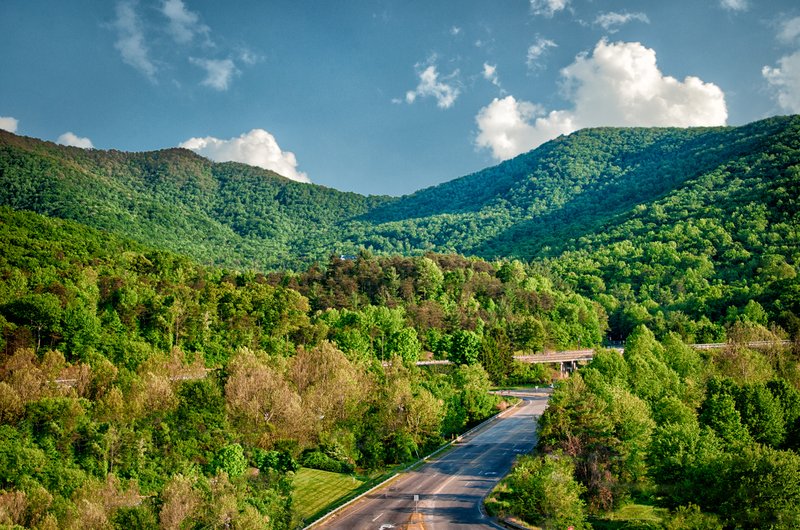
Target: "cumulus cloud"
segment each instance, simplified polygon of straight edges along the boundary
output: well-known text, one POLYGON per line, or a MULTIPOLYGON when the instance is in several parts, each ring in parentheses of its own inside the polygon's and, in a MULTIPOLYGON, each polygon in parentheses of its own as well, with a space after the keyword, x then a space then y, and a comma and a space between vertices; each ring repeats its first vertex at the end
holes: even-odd
POLYGON ((800 35, 800 17, 795 17, 784 22, 778 35, 779 40, 787 44, 792 44, 800 35))
POLYGON ((601 40, 595 47, 591 56, 584 54, 577 56, 574 62, 560 71, 566 96, 572 103, 572 109, 546 112, 540 105, 517 100, 512 96, 494 100, 475 117, 480 131, 475 141, 478 147, 491 149, 494 158, 503 160, 529 150, 558 135, 572 132, 580 128, 598 126, 691 126, 724 125, 727 119, 727 110, 723 91, 715 85, 690 76, 681 81, 669 76, 664 76, 657 67, 655 51, 637 43, 611 43, 601 40))
POLYGON ((456 36, 460 34, 462 32, 462 28, 457 26, 452 26, 450 29, 450 33, 452 36, 456 36))
POLYGON ((747 0, 720 0, 721 7, 727 10, 736 11, 743 11, 747 10, 749 6, 747 0))
POLYGON ((501 99, 495 98, 488 106, 481 109, 476 118, 480 132, 476 139, 476 144, 480 147, 490 148, 494 157, 499 160, 511 158, 561 134, 566 134, 576 129, 568 112, 554 111, 548 117, 541 106, 525 101, 518 101, 511 95, 501 99))
POLYGON ((483 63, 483 77, 490 82, 496 86, 500 87, 499 77, 497 73, 497 69, 496 65, 491 65, 487 63, 483 63))
POLYGON ((218 91, 224 91, 228 89, 233 76, 239 72, 232 60, 228 59, 220 60, 196 58, 193 57, 189 59, 191 63, 206 70, 206 76, 201 84, 209 87, 218 91))
POLYGON ((439 79, 439 75, 435 65, 430 65, 419 73, 419 83, 415 90, 407 91, 405 98, 408 104, 413 104, 418 97, 434 97, 437 102, 437 107, 445 109, 450 108, 454 103, 460 94, 460 90, 455 84, 446 82, 458 76, 458 70, 457 70, 442 80, 439 79))
POLYGON ((765 78, 771 87, 775 90, 778 103, 781 108, 793 113, 800 113, 800 50, 790 55, 782 57, 778 62, 778 66, 774 67, 764 66, 762 70, 762 74, 765 78))
POLYGON ((169 33, 177 43, 184 44, 189 43, 194 39, 195 35, 203 35, 210 44, 209 37, 210 28, 200 22, 199 16, 195 13, 187 9, 182 0, 164 0, 161 11, 169 20, 169 33))
POLYGON ((634 13, 624 12, 608 12, 599 14, 595 20, 595 24, 600 25, 603 29, 612 33, 618 31, 617 27, 626 24, 632 21, 638 21, 649 24, 650 20, 645 13, 638 12, 634 13))
POLYGON ((530 0, 531 9, 534 14, 549 17, 553 17, 555 13, 562 11, 567 7, 569 0, 530 0))
POLYGON ((292 180, 307 183, 311 182, 306 174, 297 170, 297 160, 293 153, 281 149, 273 135, 262 129, 254 129, 237 137, 226 140, 220 139, 214 137, 192 138, 180 144, 180 147, 189 149, 212 160, 220 162, 233 161, 268 169, 292 180))
POLYGON ((70 131, 68 131, 59 136, 55 143, 67 146, 71 146, 86 149, 91 149, 94 147, 90 139, 86 137, 80 137, 70 131))
POLYGON ((12 133, 16 133, 18 126, 18 120, 12 117, 0 117, 0 129, 8 131, 12 133))
POLYGON ((124 62, 133 67, 153 82, 157 71, 156 65, 149 59, 149 51, 145 39, 141 24, 134 8, 135 3, 130 1, 123 1, 116 4, 116 18, 114 25, 117 32, 116 48, 120 53, 124 62))
POLYGON ((538 36, 536 42, 528 47, 526 61, 529 68, 534 68, 539 64, 539 60, 546 51, 550 48, 557 47, 557 45, 554 41, 538 36))

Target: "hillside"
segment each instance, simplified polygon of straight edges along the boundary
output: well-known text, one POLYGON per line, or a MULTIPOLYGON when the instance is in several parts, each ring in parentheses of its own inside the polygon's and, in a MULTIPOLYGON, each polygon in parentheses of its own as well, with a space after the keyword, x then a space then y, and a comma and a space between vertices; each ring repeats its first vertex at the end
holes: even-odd
POLYGON ((207 263, 242 270, 297 270, 313 262, 326 263, 331 254, 356 253, 363 248, 378 254, 418 255, 426 251, 537 260, 552 279, 600 302, 610 317, 610 336, 621 339, 642 322, 661 334, 674 330, 689 340, 715 340, 723 335, 723 324, 747 318, 763 325, 773 321, 793 332, 800 330, 800 286, 797 273, 800 244, 800 116, 773 118, 740 127, 677 129, 594 129, 580 131, 486 170, 400 198, 370 197, 294 182, 267 171, 235 163, 215 164, 186 150, 174 149, 148 153, 129 153, 69 148, 0 131, 0 204, 76 221, 207 263))
MULTIPOLYGON (((397 199, 365 196, 290 181, 271 172, 235 163, 213 163, 186 150, 174 149, 145 153, 125 153, 64 147, 0 131, 0 204, 77 221, 137 239, 147 244, 183 253, 198 260, 237 268, 272 269, 294 268, 325 259, 332 253, 355 253, 360 247, 383 253, 455 252, 486 257, 512 256, 527 259, 543 255, 554 255, 573 247, 580 238, 626 221, 638 205, 652 203, 693 185, 705 174, 722 174, 722 187, 737 179, 724 177, 733 168, 758 162, 759 173, 747 173, 746 179, 765 173, 780 173, 800 160, 797 131, 800 117, 774 118, 740 127, 678 129, 589 129, 560 138, 492 168, 397 199)), ((772 201, 769 188, 754 201, 772 201)))
POLYGON ((200 261, 241 269, 263 269, 293 267, 336 251, 334 225, 344 217, 360 214, 389 199, 385 197, 369 197, 293 182, 269 171, 236 163, 213 163, 187 150, 176 149, 139 153, 77 149, 17 136, 0 130, 0 204, 75 221, 132 238, 148 245, 185 254, 200 261))
POLYGON ((644 502, 662 521, 693 517, 729 526, 765 527, 777 517, 797 527, 800 420, 800 371, 797 349, 752 351, 742 346, 751 340, 797 337, 800 332, 800 117, 776 118, 734 129, 601 129, 581 131, 490 169, 403 198, 369 197, 291 182, 275 174, 239 164, 215 164, 180 148, 145 154, 79 150, 0 132, 0 469, 0 524, 37 528, 212 526, 225 519, 234 526, 285 529, 292 519, 292 472, 299 464, 331 471, 371 473, 412 459, 491 413, 497 399, 488 395, 489 385, 551 381, 548 367, 513 362, 514 353, 599 346, 603 338, 627 339, 624 357, 608 350, 558 388, 539 430, 543 451, 555 451, 559 458, 524 459, 497 498, 501 510, 517 510, 530 485, 572 475, 570 507, 579 528, 586 516, 601 517, 631 501, 644 502), (456 363, 443 369, 418 369, 412 361, 430 355, 456 363), (699 353, 682 342, 732 342, 720 352, 699 353), (451 254, 422 253, 428 248, 511 258, 493 262, 451 254), (517 480, 531 468, 544 480, 517 480), (770 495, 751 500, 745 492, 764 490, 770 495), (356 259, 341 259, 332 252, 357 252, 356 259), (738 506, 759 507, 743 514, 738 506))
POLYGON ((702 175, 729 167, 743 160, 751 162, 773 154, 776 144, 782 144, 790 159, 800 163, 797 129, 800 118, 773 118, 741 127, 676 129, 608 128, 583 130, 547 143, 535 150, 477 173, 380 205, 363 216, 362 220, 369 223, 373 236, 382 235, 388 239, 404 241, 407 246, 426 244, 439 251, 454 251, 486 257, 512 256, 527 259, 545 254, 554 255, 569 247, 570 242, 615 222, 635 206, 662 198, 702 175))

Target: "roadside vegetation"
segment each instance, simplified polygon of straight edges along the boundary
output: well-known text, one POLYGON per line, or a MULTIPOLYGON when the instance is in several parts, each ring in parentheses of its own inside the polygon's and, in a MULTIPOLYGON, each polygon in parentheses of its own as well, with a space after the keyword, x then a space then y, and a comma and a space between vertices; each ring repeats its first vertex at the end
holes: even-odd
POLYGON ((683 344, 676 335, 659 340, 642 325, 628 339, 624 355, 608 350, 599 352, 588 366, 558 384, 538 427, 540 441, 535 455, 523 457, 489 500, 487 507, 500 516, 514 516, 545 528, 589 528, 653 528, 797 528, 800 524, 800 363, 796 346, 751 350, 746 347, 747 339, 769 337, 769 331, 756 325, 740 323, 729 330, 734 341, 724 350, 702 353, 683 344))

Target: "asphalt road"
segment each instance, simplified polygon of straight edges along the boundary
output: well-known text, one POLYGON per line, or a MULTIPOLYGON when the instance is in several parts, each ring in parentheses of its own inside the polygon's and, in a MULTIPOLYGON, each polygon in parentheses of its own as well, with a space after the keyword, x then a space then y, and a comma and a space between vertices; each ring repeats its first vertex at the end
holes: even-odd
POLYGON ((524 402, 510 413, 489 423, 486 427, 466 437, 451 450, 416 470, 403 474, 383 488, 368 495, 317 527, 328 529, 424 529, 497 528, 481 510, 482 500, 508 471, 516 455, 531 451, 536 442, 535 421, 543 412, 549 396, 545 393, 523 398, 524 402), (419 502, 413 501, 416 494, 419 502))

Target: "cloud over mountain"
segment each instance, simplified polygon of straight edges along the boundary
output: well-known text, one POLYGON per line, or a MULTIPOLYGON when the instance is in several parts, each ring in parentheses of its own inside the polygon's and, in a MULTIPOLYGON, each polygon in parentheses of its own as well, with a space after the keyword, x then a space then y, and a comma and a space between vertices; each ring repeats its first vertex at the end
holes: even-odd
POLYGON ((90 139, 86 137, 80 137, 70 131, 68 131, 60 135, 56 141, 59 144, 69 146, 77 147, 85 149, 91 149, 94 147, 90 139))
POLYGON ((784 56, 778 60, 778 65, 774 67, 764 66, 762 70, 762 74, 769 84, 775 91, 778 103, 782 109, 794 113, 800 113, 800 50, 790 55, 784 56))
POLYGON ((179 146, 193 151, 214 161, 221 162, 234 161, 256 166, 273 171, 285 177, 295 181, 307 183, 311 182, 306 174, 297 170, 297 161, 294 153, 282 150, 273 135, 263 129, 254 129, 237 137, 225 140, 209 136, 201 138, 195 137, 183 142, 179 146))
POLYGON ((572 64, 562 69, 561 76, 566 98, 572 105, 571 109, 547 111, 539 105, 509 96, 494 100, 479 111, 476 120, 480 131, 476 139, 477 147, 490 148, 495 159, 506 159, 531 149, 561 134, 567 134, 580 128, 600 126, 677 126, 682 127, 726 124, 727 109, 723 92, 719 87, 690 75, 682 81, 662 74, 657 65, 655 51, 637 42, 609 43, 602 39, 595 47, 591 55, 585 54, 578 55, 572 64))
POLYGON ((18 126, 18 120, 12 117, 0 117, 0 129, 8 131, 14 133, 16 133, 18 126))
POLYGON ((228 89, 233 78, 239 71, 232 60, 229 59, 219 60, 195 58, 193 57, 188 60, 193 64, 202 68, 206 71, 206 76, 201 84, 218 91, 224 91, 228 89))
POLYGON ((116 19, 114 26, 117 31, 117 39, 114 45, 120 53, 124 62, 133 67, 152 81, 156 80, 157 67, 150 58, 149 51, 145 38, 141 22, 134 8, 135 3, 123 1, 116 4, 116 19))

